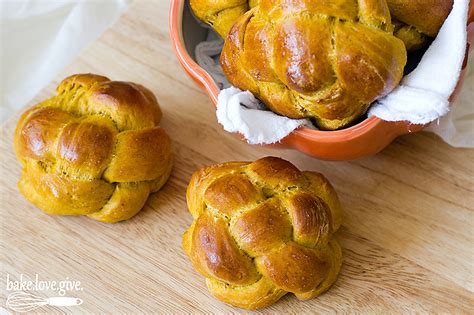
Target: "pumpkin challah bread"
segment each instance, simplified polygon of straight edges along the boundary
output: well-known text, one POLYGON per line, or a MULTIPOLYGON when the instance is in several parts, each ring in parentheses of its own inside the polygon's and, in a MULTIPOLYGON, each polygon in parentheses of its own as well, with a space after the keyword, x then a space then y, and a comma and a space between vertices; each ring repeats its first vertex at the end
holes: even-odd
POLYGON ((106 222, 115 222, 128 219, 136 214, 144 205, 150 193, 159 190, 167 180, 172 168, 172 152, 170 139, 163 129, 157 126, 162 116, 158 103, 152 92, 140 85, 126 82, 112 81, 105 77, 91 74, 78 74, 64 79, 57 88, 57 94, 26 111, 19 120, 15 133, 14 142, 17 156, 23 166, 22 176, 19 182, 19 189, 26 198, 48 214, 59 215, 86 215, 93 219, 106 222))
POLYGON ((310 299, 324 292, 334 283, 339 272, 342 260, 340 247, 333 237, 341 222, 341 209, 336 192, 323 175, 313 172, 302 172, 289 162, 276 157, 266 157, 252 163, 244 162, 232 162, 203 168, 192 175, 187 192, 187 204, 195 220, 183 238, 183 247, 198 272, 205 276, 208 288, 215 297, 234 306, 247 309, 257 309, 273 304, 285 294, 291 292, 301 300, 310 299))
POLYGON ((258 4, 238 19, 227 36, 221 56, 221 64, 226 76, 233 85, 243 90, 249 90, 275 112, 291 118, 311 118, 320 129, 333 130, 345 127, 365 113, 370 103, 392 91, 399 83, 403 75, 403 70, 407 60, 406 50, 403 42, 392 34, 392 25, 387 5, 384 0, 347 0, 325 1, 299 0, 260 0, 258 4))

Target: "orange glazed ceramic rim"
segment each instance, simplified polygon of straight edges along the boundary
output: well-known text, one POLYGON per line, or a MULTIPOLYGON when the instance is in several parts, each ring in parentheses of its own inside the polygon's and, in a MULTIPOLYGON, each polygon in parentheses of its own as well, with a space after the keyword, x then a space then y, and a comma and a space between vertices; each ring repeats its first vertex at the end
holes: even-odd
MULTIPOLYGON (((394 140, 397 136, 423 129, 427 125, 416 125, 406 121, 398 122, 388 122, 372 116, 351 127, 335 131, 323 131, 302 127, 295 130, 277 144, 268 145, 271 147, 292 148, 321 159, 334 160, 352 160, 375 154, 379 152, 394 140)), ((169 24, 171 40, 179 61, 186 72, 200 87, 206 91, 215 106, 220 91, 211 76, 192 59, 185 47, 182 32, 182 22, 185 0, 171 0, 169 19, 169 24)), ((472 0, 470 6, 468 24, 468 35, 472 36, 474 32, 474 18, 472 0)), ((468 56, 467 52, 460 80, 452 98, 459 92, 468 56)))

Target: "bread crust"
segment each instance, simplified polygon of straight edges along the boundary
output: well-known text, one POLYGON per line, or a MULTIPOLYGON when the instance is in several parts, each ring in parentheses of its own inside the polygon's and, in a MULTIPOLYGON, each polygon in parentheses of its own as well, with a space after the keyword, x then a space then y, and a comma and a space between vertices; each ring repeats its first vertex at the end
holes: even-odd
POLYGON ((400 82, 407 59, 404 43, 392 34, 393 28, 387 4, 382 0, 361 0, 357 2, 350 0, 322 1, 300 0, 260 0, 259 4, 239 18, 228 33, 221 56, 221 64, 226 76, 233 85, 243 90, 248 90, 261 100, 276 113, 292 118, 309 118, 322 130, 336 130, 347 126, 364 114, 371 103, 392 91, 400 82))
POLYGON ((112 223, 128 219, 141 210, 151 192, 159 190, 169 177, 172 167, 172 152, 170 139, 164 130, 158 126, 162 116, 158 102, 152 92, 140 85, 128 82, 112 81, 105 77, 91 74, 77 74, 64 79, 57 88, 57 95, 28 109, 21 117, 15 131, 14 142, 16 154, 23 166, 23 170, 19 185, 20 192, 30 201, 46 213, 54 215, 86 215, 96 220, 112 223))
POLYGON ((222 54, 221 63, 227 78, 235 87, 250 91, 276 113, 292 118, 310 118, 318 128, 325 130, 335 130, 348 126, 364 114, 371 103, 393 90, 400 82, 406 62, 406 51, 418 50, 426 45, 430 37, 435 37, 453 6, 453 0, 326 0, 322 1, 302 0, 191 0, 191 6, 196 16, 214 28, 226 41, 222 54))
POLYGON ((341 249, 333 236, 341 224, 341 208, 336 192, 324 176, 315 172, 302 172, 289 162, 276 157, 266 157, 253 162, 233 162, 206 167, 194 173, 187 188, 187 204, 195 220, 183 237, 183 247, 197 271, 206 277, 207 286, 213 295, 226 303, 245 309, 263 308, 274 303, 285 294, 291 292, 300 300, 310 299, 326 291, 335 282, 342 263, 341 249))

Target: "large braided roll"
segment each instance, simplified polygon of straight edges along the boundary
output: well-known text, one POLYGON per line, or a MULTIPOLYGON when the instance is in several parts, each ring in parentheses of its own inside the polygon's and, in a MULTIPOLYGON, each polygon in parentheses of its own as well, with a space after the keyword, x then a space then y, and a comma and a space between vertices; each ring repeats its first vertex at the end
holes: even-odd
POLYGON ((232 162, 204 168, 193 174, 187 190, 187 202, 194 221, 183 237, 183 246, 197 271, 206 277, 207 286, 214 296, 225 302, 241 308, 254 309, 270 305, 289 292, 293 293, 300 299, 310 299, 326 291, 335 281, 341 266, 341 249, 332 234, 340 227, 341 217, 340 206, 336 193, 328 181, 321 174, 313 172, 301 172, 292 164, 279 158, 267 157, 251 163, 241 162, 232 162))
POLYGON ((221 56, 221 63, 226 76, 233 85, 243 90, 249 90, 274 111, 282 115, 293 118, 312 118, 317 126, 322 129, 333 130, 344 127, 363 115, 370 104, 378 98, 387 94, 397 86, 402 77, 407 58, 405 47, 402 41, 393 36, 390 15, 385 0, 334 0, 330 1, 294 0, 260 0, 259 4, 238 19, 227 36, 221 56))
POLYGON ((155 96, 143 86, 127 82, 111 81, 106 77, 89 74, 71 76, 61 82, 57 89, 57 95, 31 108, 22 115, 16 129, 14 142, 17 156, 23 166, 22 176, 19 182, 19 189, 25 197, 38 207, 49 214, 62 215, 87 215, 96 220, 107 222, 115 222, 128 219, 137 213, 144 205, 150 193, 159 190, 168 179, 172 166, 172 153, 170 139, 163 129, 157 126, 161 118, 162 114, 155 96))

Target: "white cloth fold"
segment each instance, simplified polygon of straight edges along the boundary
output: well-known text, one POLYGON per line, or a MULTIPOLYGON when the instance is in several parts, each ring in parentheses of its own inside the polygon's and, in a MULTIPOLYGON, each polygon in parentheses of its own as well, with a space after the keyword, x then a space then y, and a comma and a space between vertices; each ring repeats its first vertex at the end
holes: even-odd
POLYGON ((463 88, 457 96, 448 113, 437 121, 430 124, 425 130, 433 132, 440 136, 444 141, 455 147, 472 148, 474 147, 474 78, 474 61, 471 55, 471 60, 467 65, 465 76, 465 81, 463 85, 463 88))
POLYGON ((220 37, 219 39, 213 39, 201 42, 196 46, 195 51, 196 60, 200 66, 207 70, 220 89, 226 88, 230 86, 230 85, 221 68, 219 61, 219 56, 221 52, 223 45, 223 41, 220 37))
POLYGON ((438 35, 423 56, 416 69, 402 79, 401 84, 385 97, 378 100, 368 111, 368 116, 376 116, 386 121, 401 121, 405 120, 415 124, 425 124, 444 116, 449 110, 449 97, 453 92, 458 81, 465 54, 467 40, 466 23, 467 25, 468 0, 455 0, 452 10, 443 25, 438 35))
MULTIPOLYGON (((468 0, 455 0, 452 11, 443 25, 438 35, 426 52, 415 70, 403 78, 401 85, 385 97, 378 100, 369 110, 368 116, 374 115, 386 121, 398 121, 405 120, 417 124, 425 124, 438 119, 449 112, 449 97, 452 93, 458 80, 465 53, 466 41, 466 29, 468 5, 468 0)), ((244 135, 249 143, 268 144, 278 142, 292 131, 303 125, 312 126, 308 120, 294 120, 272 113, 249 93, 232 87, 227 89, 223 89, 219 95, 216 113, 220 124, 229 132, 238 132, 244 135)), ((213 76, 221 88, 226 86, 222 78, 223 73, 218 63, 218 50, 222 47, 216 42, 212 43, 212 57, 201 63, 203 51, 202 45, 210 50, 203 41, 196 49, 196 57, 201 66, 213 76)), ((456 142, 448 143, 474 146, 473 141, 459 141, 459 139, 472 138, 472 132, 463 128, 463 135, 445 137, 443 133, 448 129, 439 127, 430 129, 439 134, 446 141, 456 138, 456 142)), ((453 122, 441 120, 441 124, 450 125, 449 131, 453 134, 453 122)), ((473 106, 465 102, 456 106, 473 106)), ((472 115, 468 119, 473 120, 472 115)))
POLYGON ((36 0, 24 0, 20 1, 0 1, 0 62, 2 69, 0 76, 0 122, 5 120, 16 111, 23 107, 82 51, 86 45, 98 38, 128 7, 132 0, 87 1, 73 0, 50 1, 36 0))
POLYGON ((218 98, 218 104, 216 114, 219 122, 227 132, 239 132, 245 137, 248 143, 253 144, 275 143, 279 141, 290 133, 295 129, 301 126, 310 123, 305 119, 290 119, 286 117, 277 115, 268 109, 248 91, 242 91, 234 86, 221 91, 218 98))
POLYGON ((381 99, 370 108, 368 115, 370 116, 374 115, 386 121, 408 121, 414 124, 424 124, 433 121, 446 114, 449 110, 449 103, 447 98, 438 93, 428 90, 411 87, 407 85, 400 85, 386 97, 381 99))

